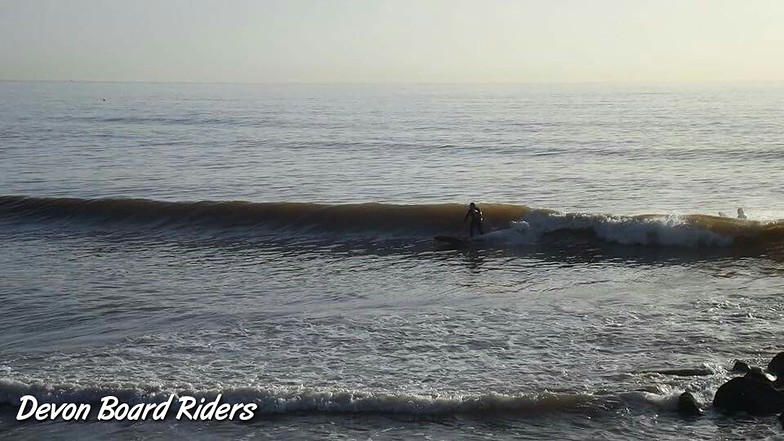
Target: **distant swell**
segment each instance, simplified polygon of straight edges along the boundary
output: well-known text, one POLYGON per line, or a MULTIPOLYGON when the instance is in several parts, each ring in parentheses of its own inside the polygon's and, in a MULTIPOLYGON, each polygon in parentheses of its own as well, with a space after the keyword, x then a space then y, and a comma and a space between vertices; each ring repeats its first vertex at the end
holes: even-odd
MULTIPOLYGON (((341 204, 291 203, 287 202, 263 203, 231 201, 170 202, 141 199, 94 199, 0 196, 0 219, 29 223, 54 222, 72 225, 97 224, 109 229, 115 228, 147 230, 207 230, 217 235, 229 231, 252 235, 266 232, 282 237, 309 235, 328 238, 341 237, 365 238, 371 241, 380 238, 402 238, 429 239, 436 235, 465 235, 468 229, 464 219, 466 206, 461 204, 437 204, 403 205, 375 203, 341 204)), ((784 240, 784 221, 765 223, 698 214, 680 216, 655 214, 632 216, 586 213, 562 213, 550 210, 533 209, 523 205, 480 204, 484 214, 486 234, 473 243, 477 246, 502 247, 554 243, 562 247, 580 247, 587 239, 613 244, 696 248, 715 247, 733 247, 758 252, 770 248, 780 251, 784 240)))

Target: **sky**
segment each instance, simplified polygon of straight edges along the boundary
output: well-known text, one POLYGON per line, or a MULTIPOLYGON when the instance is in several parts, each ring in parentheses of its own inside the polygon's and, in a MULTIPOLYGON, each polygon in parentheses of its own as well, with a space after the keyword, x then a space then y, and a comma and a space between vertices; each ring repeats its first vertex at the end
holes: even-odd
POLYGON ((771 0, 0 0, 0 80, 150 81, 173 82, 330 83, 512 83, 541 82, 784 81, 784 0, 771 0))

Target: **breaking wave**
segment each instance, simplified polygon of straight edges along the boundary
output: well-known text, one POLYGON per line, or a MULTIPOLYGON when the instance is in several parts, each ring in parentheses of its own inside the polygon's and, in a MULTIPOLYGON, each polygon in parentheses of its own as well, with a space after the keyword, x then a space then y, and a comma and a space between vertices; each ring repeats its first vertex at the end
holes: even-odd
MULTIPOLYGON (((294 235, 309 235, 329 237, 430 239, 435 235, 464 235, 466 231, 464 220, 466 206, 459 204, 437 204, 403 205, 375 203, 340 204, 292 203, 287 202, 265 203, 230 201, 171 202, 140 199, 94 199, 0 196, 0 219, 26 223, 56 222, 77 225, 96 224, 111 228, 127 228, 145 230, 209 230, 214 232, 244 230, 246 235, 263 233, 287 237, 294 235)), ((589 213, 565 213, 510 204, 481 204, 487 233, 471 242, 481 246, 508 246, 534 244, 555 240, 578 243, 587 238, 615 244, 693 247, 757 247, 778 246, 784 243, 784 221, 762 222, 699 214, 681 215, 650 214, 631 216, 589 213)))
POLYGON ((254 403, 258 405, 255 415, 302 413, 367 413, 429 415, 504 413, 534 414, 539 413, 586 412, 611 409, 626 401, 613 395, 597 396, 589 394, 544 392, 536 394, 501 394, 495 393, 456 395, 433 395, 364 391, 345 389, 317 389, 301 387, 286 388, 282 387, 268 388, 247 387, 214 389, 201 389, 185 388, 174 390, 165 390, 156 385, 112 384, 89 386, 66 384, 25 383, 8 379, 0 379, 0 404, 16 408, 20 406, 22 396, 33 395, 39 403, 76 403, 99 404, 103 397, 111 395, 130 405, 142 403, 160 403, 165 401, 173 394, 179 397, 188 396, 198 399, 213 400, 220 394, 222 403, 254 403))

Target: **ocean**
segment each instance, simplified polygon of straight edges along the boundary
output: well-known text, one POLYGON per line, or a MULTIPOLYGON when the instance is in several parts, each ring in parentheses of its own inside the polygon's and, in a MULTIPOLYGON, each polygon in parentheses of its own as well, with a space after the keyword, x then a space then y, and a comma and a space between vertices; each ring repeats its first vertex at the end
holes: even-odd
POLYGON ((775 417, 724 416, 709 405, 717 388, 730 377, 735 359, 763 366, 784 347, 779 339, 784 311, 784 208, 781 204, 784 157, 784 84, 276 85, 41 82, 0 82, 0 434, 5 439, 444 439, 708 439, 781 438, 783 429, 775 417), (130 405, 163 403, 172 396, 257 406, 250 420, 175 419, 175 409, 163 420, 83 421, 16 419, 24 395, 43 403, 87 403, 97 410, 103 397, 113 396, 130 405), (468 235, 464 217, 469 201, 483 209, 485 234, 463 247, 434 242, 434 235, 468 235), (675 408, 679 394, 691 390, 706 411, 699 417, 681 417, 675 408), (737 208, 745 210, 748 220, 736 219, 737 208))

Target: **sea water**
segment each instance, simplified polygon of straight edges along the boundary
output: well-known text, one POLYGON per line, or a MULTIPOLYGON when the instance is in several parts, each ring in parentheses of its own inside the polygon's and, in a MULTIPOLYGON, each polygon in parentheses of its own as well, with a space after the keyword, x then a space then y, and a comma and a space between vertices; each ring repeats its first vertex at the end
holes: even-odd
POLYGON ((520 438, 579 439, 780 437, 783 431, 775 418, 723 416, 709 407, 716 388, 728 379, 735 358, 763 365, 781 349, 784 277, 784 208, 781 204, 784 157, 784 86, 779 84, 477 85, 266 85, 0 82, 0 431, 6 439, 97 438, 447 439, 520 438), (252 420, 176 420, 111 421, 15 420, 24 395, 48 404, 85 403, 96 409, 108 395, 130 405, 159 406, 173 396, 257 405, 252 420), (434 243, 434 235, 466 235, 465 211, 472 200, 483 210, 486 235, 463 248, 434 243), (707 410, 701 418, 681 418, 674 408, 679 393, 691 390, 707 410), (663 369, 693 369, 702 375, 664 375, 663 369), (750 219, 734 219, 740 206, 750 219))

